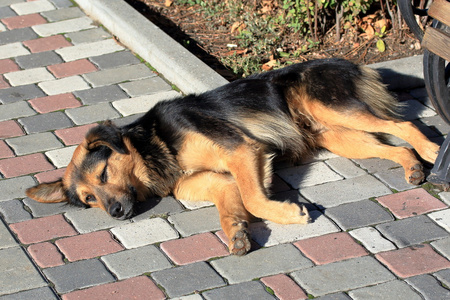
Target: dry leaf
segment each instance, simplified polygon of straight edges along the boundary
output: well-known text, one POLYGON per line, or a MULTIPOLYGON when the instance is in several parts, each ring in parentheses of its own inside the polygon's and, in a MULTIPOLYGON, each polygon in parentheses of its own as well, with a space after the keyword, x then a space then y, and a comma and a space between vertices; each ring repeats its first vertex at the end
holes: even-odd
POLYGON ((166 0, 165 2, 165 6, 168 7, 169 7, 173 4, 173 0, 166 0))
POLYGON ((275 60, 270 60, 270 61, 262 65, 262 69, 265 71, 269 71, 273 69, 277 64, 277 61, 275 60))

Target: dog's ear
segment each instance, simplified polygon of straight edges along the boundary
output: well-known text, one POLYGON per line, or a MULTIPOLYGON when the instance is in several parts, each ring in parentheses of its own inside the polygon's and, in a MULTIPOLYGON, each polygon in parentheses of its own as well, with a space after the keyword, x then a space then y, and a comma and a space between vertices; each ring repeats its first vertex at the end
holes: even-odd
POLYGON ((123 141, 123 137, 119 128, 114 125, 111 121, 107 121, 91 129, 86 135, 86 147, 88 151, 92 150, 101 146, 105 146, 121 154, 127 154, 128 151, 123 141))
POLYGON ((69 202, 69 199, 66 194, 64 186, 61 179, 55 182, 47 183, 43 183, 38 185, 34 187, 28 188, 26 191, 26 195, 30 198, 39 202, 48 203, 69 202))

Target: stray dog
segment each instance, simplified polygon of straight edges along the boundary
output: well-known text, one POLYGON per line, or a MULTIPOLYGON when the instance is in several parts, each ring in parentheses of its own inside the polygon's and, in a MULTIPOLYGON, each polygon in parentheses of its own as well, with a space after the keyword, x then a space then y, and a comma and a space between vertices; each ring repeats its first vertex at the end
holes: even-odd
POLYGON ((404 166, 406 182, 417 185, 425 179, 421 164, 410 148, 383 145, 373 133, 388 133, 401 138, 411 144, 424 160, 434 164, 440 146, 429 141, 412 123, 400 121, 396 114, 398 103, 381 83, 377 72, 341 59, 328 59, 311 61, 248 77, 199 95, 191 95, 158 103, 142 117, 131 124, 119 128, 108 121, 90 130, 81 144, 77 147, 62 179, 52 183, 44 183, 27 190, 27 196, 40 202, 68 202, 78 206, 99 207, 118 220, 132 217, 134 204, 155 195, 162 197, 172 194, 178 199, 191 200, 208 200, 214 202, 218 209, 222 228, 229 239, 229 252, 239 255, 247 253, 251 248, 248 223, 253 216, 283 224, 299 223, 304 224, 311 221, 307 208, 294 203, 274 201, 267 197, 272 177, 272 160, 275 155, 283 153, 295 161, 321 147, 342 156, 355 159, 379 157, 392 160, 404 166))

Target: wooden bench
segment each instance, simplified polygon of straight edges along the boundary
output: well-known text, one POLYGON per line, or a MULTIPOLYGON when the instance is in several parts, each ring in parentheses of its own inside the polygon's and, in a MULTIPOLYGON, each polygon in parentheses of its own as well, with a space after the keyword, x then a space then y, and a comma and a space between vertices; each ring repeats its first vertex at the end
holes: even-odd
MULTIPOLYGON (((440 29, 430 27, 426 29, 425 33, 421 42, 422 47, 427 49, 437 55, 450 62, 450 34, 440 29)), ((428 10, 428 15, 448 26, 450 26, 450 2, 443 0, 434 0, 429 9, 428 10)))

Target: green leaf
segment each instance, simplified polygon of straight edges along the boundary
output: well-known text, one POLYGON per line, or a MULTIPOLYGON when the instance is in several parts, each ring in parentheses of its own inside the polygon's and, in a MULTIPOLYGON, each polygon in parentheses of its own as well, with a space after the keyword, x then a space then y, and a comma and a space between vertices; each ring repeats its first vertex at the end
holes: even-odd
POLYGON ((378 48, 379 52, 384 52, 385 50, 385 44, 383 40, 379 39, 376 44, 377 48, 378 48))

